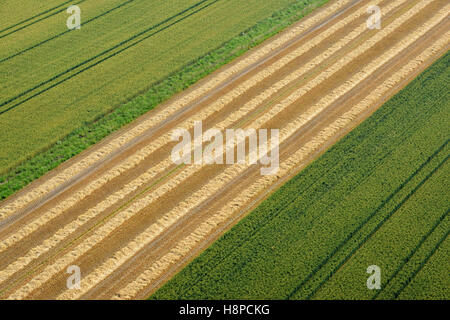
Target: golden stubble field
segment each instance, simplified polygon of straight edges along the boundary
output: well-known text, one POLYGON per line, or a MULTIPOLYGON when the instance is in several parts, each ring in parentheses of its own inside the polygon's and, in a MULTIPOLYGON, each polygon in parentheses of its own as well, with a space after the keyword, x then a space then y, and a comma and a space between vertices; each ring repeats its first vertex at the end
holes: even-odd
POLYGON ((448 14, 450 8, 446 1, 382 1, 371 2, 383 11, 382 29, 367 29, 367 6, 366 2, 334 1, 275 37, 138 120, 130 126, 70 161, 5 202, 0 208, 0 297, 14 299, 56 298, 69 299, 117 298, 122 299, 145 298, 279 185, 297 172, 365 118, 416 75, 447 50, 450 41, 448 14), (176 143, 171 140, 171 132, 177 128, 184 128, 192 132, 195 121, 203 121, 203 128, 267 128, 280 130, 280 168, 275 175, 261 176, 258 165, 175 165, 169 154, 176 143), (83 276, 81 290, 67 290, 67 266, 79 265, 83 276))

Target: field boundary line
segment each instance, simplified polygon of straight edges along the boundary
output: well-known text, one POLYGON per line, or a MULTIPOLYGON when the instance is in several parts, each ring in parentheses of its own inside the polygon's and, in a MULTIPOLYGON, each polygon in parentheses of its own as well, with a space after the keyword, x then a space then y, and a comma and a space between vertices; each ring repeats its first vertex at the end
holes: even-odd
MULTIPOLYGON (((261 232, 263 228, 274 219, 275 219, 285 212, 290 206, 294 205, 297 200, 309 190, 309 189, 317 184, 322 182, 322 178, 327 174, 336 170, 343 166, 342 161, 341 163, 337 162, 331 167, 322 172, 320 176, 316 180, 312 182, 303 190, 301 192, 298 197, 293 199, 289 202, 285 203, 279 208, 277 212, 269 217, 265 218, 264 223, 261 228, 253 230, 251 234, 237 246, 235 248, 239 248, 253 238, 256 234, 261 232)), ((216 269, 220 264, 222 262, 234 252, 230 252, 225 256, 221 255, 221 259, 216 259, 218 262, 207 271, 209 272, 216 269)), ((368 179, 373 173, 372 171, 376 168, 382 164, 375 164, 371 170, 372 170, 367 176, 362 179, 358 181, 358 186, 359 185, 368 179)), ((384 160, 395 150, 392 149, 381 158, 380 157, 380 161, 384 160)), ((193 281, 191 282, 193 286, 198 283, 202 278, 198 277, 193 281)), ((306 210, 312 204, 310 204, 304 209, 306 210)), ((179 295, 181 297, 186 291, 179 295)), ((402 143, 397 143, 398 146, 402 143)), ((318 198, 322 200, 322 197, 318 198)), ((186 288, 187 291, 190 288, 186 288)), ((334 188, 335 184, 332 185, 334 188)), ((404 141, 405 139, 401 140, 404 141)))
MULTIPOLYGON (((332 167, 326 168, 326 171, 321 171, 321 175, 312 183, 308 185, 305 189, 300 192, 303 194, 314 185, 320 182, 324 175, 337 169, 338 164, 340 166, 344 165, 341 163, 337 163, 332 167)), ((264 218, 264 225, 265 225, 278 216, 289 206, 293 204, 297 199, 293 199, 290 203, 284 203, 278 210, 276 214, 269 215, 264 218)), ((243 245, 257 233, 262 230, 260 229, 252 231, 246 239, 239 243, 239 246, 235 248, 237 248, 243 245)), ((410 135, 407 131, 402 131, 402 139, 396 142, 395 146, 401 145, 410 135)), ((215 269, 224 259, 216 259, 214 260, 218 262, 210 268, 208 268, 208 272, 215 269)), ((396 149, 392 148, 384 157, 379 160, 382 161, 396 149)), ((197 277, 195 282, 190 281, 191 284, 196 283, 200 280, 197 277)), ((377 167, 382 164, 378 164, 373 167, 375 168, 377 167)), ((357 146, 361 147, 361 143, 357 146)), ((296 179, 297 175, 295 177, 291 179, 296 179)), ((232 254, 232 251, 227 254, 232 254)), ((384 115, 382 119, 386 118, 384 115)), ((300 172, 297 174, 299 175, 302 173, 300 172)), ((287 183, 290 183, 290 179, 287 183)), ((221 254, 221 258, 224 256, 221 254)), ((182 294, 179 295, 181 298, 182 294)), ((188 290, 188 288, 185 289, 188 290)))

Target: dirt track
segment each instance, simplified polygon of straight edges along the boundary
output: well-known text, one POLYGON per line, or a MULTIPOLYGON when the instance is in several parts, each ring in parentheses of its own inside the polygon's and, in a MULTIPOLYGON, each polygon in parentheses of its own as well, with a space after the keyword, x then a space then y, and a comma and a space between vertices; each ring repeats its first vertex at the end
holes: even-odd
POLYGON ((23 299, 61 298, 66 299, 145 298, 272 191, 359 123, 415 76, 448 50, 450 39, 449 4, 444 0, 406 0, 352 1, 335 1, 201 82, 114 135, 34 183, 0 206, 0 298, 23 299), (176 143, 171 141, 171 132, 180 126, 191 131, 195 120, 203 120, 203 129, 252 128, 280 129, 280 169, 276 175, 261 176, 259 165, 197 165, 176 166, 170 159, 171 150, 176 143), (382 29, 369 30, 366 25, 368 4, 378 4, 382 11, 382 29), (67 269, 70 265, 80 266, 82 274, 82 287, 79 291, 66 289, 67 269))

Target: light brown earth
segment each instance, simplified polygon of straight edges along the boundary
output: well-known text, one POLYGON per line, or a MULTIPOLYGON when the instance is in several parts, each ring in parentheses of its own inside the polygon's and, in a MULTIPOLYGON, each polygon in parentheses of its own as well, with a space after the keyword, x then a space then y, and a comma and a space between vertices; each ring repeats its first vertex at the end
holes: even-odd
POLYGON ((368 1, 350 1, 335 1, 202 81, 114 135, 66 163, 0 205, 0 298, 21 299, 111 299, 145 298, 184 266, 279 186, 371 114, 388 99, 447 50, 450 42, 449 3, 445 0, 383 0, 369 2, 380 5, 382 12, 382 29, 369 30, 366 25, 368 1), (204 133, 208 128, 263 128, 280 130, 280 169, 275 175, 261 176, 259 165, 192 165, 176 166, 170 159, 171 150, 176 143, 169 139, 173 130, 182 127, 191 130, 194 120, 202 120, 204 133), (82 275, 81 290, 67 290, 67 268, 72 265, 80 266, 82 275))

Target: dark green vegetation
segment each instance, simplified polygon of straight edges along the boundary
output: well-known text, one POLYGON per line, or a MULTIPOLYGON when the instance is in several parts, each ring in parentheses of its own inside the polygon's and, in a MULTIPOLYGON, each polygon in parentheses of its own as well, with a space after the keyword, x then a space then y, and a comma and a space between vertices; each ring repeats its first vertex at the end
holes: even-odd
POLYGON ((1 23, 0 30, 0 79, 2 83, 0 99, 0 200, 5 198, 55 167, 133 120, 220 67, 307 14, 329 0, 274 0, 268 1, 214 0, 194 0, 161 1, 127 0, 65 1, 62 7, 60 1, 48 1, 37 6, 30 6, 30 0, 15 1, 6 0, 0 4, 1 23), (82 11, 82 29, 75 31, 67 31, 65 6, 78 3, 82 11), (11 14, 17 11, 20 15, 11 14))
POLYGON ((450 53, 447 53, 364 122, 271 196, 191 263, 150 298, 155 299, 417 299, 450 299, 450 243, 448 238, 450 227, 449 207, 450 145, 450 53), (366 285, 367 269, 371 264, 381 267, 381 290, 369 290, 366 285))

